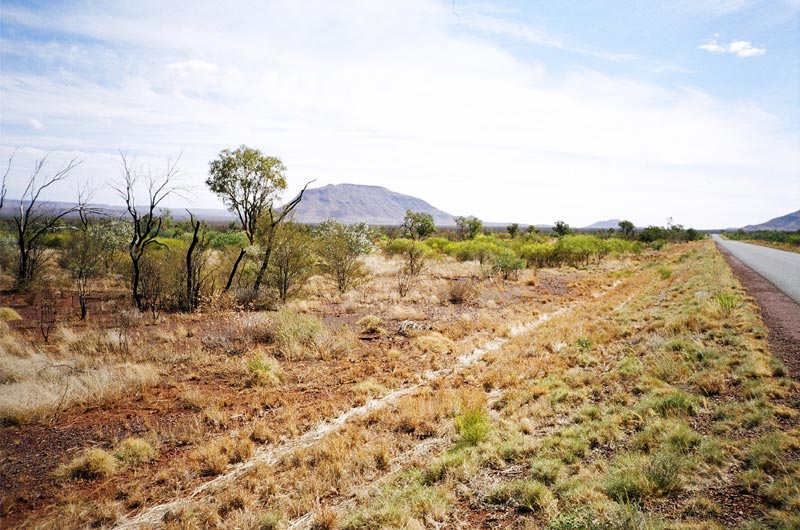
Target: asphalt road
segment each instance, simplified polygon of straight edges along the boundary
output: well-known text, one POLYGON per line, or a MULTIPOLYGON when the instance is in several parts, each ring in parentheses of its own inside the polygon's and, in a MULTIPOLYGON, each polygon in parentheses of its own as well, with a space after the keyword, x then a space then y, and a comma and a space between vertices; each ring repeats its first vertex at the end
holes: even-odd
POLYGON ((737 241, 726 240, 713 233, 712 239, 727 250, 746 265, 761 275, 800 305, 800 253, 789 252, 737 241))

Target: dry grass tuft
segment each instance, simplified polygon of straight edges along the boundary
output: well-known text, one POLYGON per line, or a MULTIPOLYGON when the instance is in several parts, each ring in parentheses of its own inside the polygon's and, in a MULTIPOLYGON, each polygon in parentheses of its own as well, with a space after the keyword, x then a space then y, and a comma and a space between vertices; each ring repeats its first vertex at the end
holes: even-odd
POLYGON ((335 530, 338 525, 338 517, 335 511, 328 508, 321 508, 316 513, 310 526, 310 530, 335 530))
POLYGON ((8 340, 2 340, 3 347, 0 353, 0 381, 4 381, 4 391, 0 396, 0 421, 19 423, 56 416, 72 405, 99 405, 126 397, 144 387, 155 385, 158 379, 158 371, 150 364, 116 363, 100 363, 78 354, 67 359, 56 359, 42 353, 31 353, 25 358, 8 354, 8 340))
POLYGON ((480 287, 478 283, 472 280, 460 279, 450 281, 440 292, 439 298, 455 305, 467 303, 474 301, 480 296, 480 287))
POLYGON ((410 320, 424 320, 426 317, 425 313, 418 309, 412 306, 401 305, 397 304, 390 307, 388 314, 388 319, 401 321, 410 320))
POLYGON ((17 311, 11 308, 7 307, 0 307, 0 321, 5 322, 9 321, 22 320, 22 318, 17 311))
POLYGON ((277 386, 283 379, 284 375, 278 360, 270 356, 258 354, 246 361, 246 368, 248 375, 247 386, 277 386))
POLYGON ((194 450, 190 455, 190 460, 201 475, 209 476, 213 476, 221 474, 225 471, 228 465, 242 462, 250 458, 253 452, 253 442, 249 439, 241 439, 235 440, 228 437, 221 437, 206 444, 194 450))
POLYGON ((382 319, 374 315, 366 315, 357 321, 356 323, 361 329, 363 333, 368 334, 376 334, 381 333, 385 330, 382 327, 384 323, 382 319))
POLYGON ((441 354, 453 351, 454 345, 452 341, 443 335, 437 332, 434 332, 429 334, 420 336, 414 339, 413 344, 416 349, 423 353, 441 354))
POLYGON ((114 456, 123 464, 129 466, 137 466, 152 461, 155 455, 155 450, 146 440, 139 438, 128 438, 119 443, 114 452, 114 456))
POLYGON ((313 316, 289 311, 280 311, 275 315, 270 331, 270 336, 276 344, 280 355, 289 360, 307 359, 317 357, 328 335, 328 331, 323 322, 313 316))
POLYGON ((54 476, 58 479, 62 480, 75 479, 85 479, 90 480, 98 478, 104 478, 115 474, 117 470, 117 462, 114 457, 103 449, 95 448, 86 450, 68 463, 62 465, 55 471, 54 476))

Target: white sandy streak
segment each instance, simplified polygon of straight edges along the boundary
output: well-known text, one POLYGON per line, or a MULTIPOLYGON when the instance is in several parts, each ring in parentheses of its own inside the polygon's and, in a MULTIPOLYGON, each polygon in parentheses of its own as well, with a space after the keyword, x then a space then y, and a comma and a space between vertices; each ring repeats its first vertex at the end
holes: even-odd
MULTIPOLYGON (((312 430, 299 437, 272 448, 258 448, 250 459, 236 465, 228 472, 200 485, 186 496, 173 501, 148 508, 136 516, 123 517, 113 529, 117 530, 131 530, 147 526, 158 526, 167 514, 184 506, 210 492, 216 487, 230 482, 243 475, 259 464, 273 465, 297 449, 310 447, 331 433, 340 430, 352 417, 359 417, 383 408, 402 397, 412 394, 425 384, 457 372, 478 362, 487 354, 498 350, 507 342, 508 338, 496 337, 469 353, 458 357, 453 367, 425 373, 422 382, 396 390, 380 398, 373 399, 361 406, 352 408, 334 419, 322 422, 312 430)), ((552 318, 566 313, 581 302, 551 312, 542 314, 534 321, 513 326, 509 332, 510 338, 532 331, 552 318)), ((622 281, 617 281, 606 292, 616 288, 622 281)), ((308 520, 305 516, 300 519, 308 520)))

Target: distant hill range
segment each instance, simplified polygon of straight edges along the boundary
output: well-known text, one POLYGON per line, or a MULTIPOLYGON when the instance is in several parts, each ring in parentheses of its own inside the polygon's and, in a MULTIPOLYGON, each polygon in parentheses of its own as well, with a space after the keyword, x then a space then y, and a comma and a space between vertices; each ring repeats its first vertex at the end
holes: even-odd
POLYGON ((305 223, 318 223, 330 218, 348 224, 363 222, 372 225, 398 225, 402 223, 407 210, 431 214, 436 226, 454 226, 454 216, 434 207, 422 199, 394 192, 382 187, 376 186, 349 184, 339 184, 307 189, 302 200, 293 213, 295 221, 305 223))
POLYGON ((743 227, 743 230, 748 231, 766 230, 789 231, 793 231, 800 230, 800 210, 799 210, 792 213, 772 219, 764 223, 756 225, 750 225, 743 227))
MULTIPOLYGON (((329 219, 333 219, 346 224, 365 222, 370 225, 398 225, 402 223, 407 210, 429 213, 437 226, 455 226, 454 216, 432 206, 422 199, 394 192, 382 187, 350 184, 339 184, 307 189, 302 200, 293 212, 293 217, 296 222, 313 224, 329 219)), ((210 223, 227 223, 237 219, 233 213, 222 209, 212 209, 190 208, 191 212, 197 217, 210 223)), ((102 214, 116 217, 128 215, 125 208, 117 205, 91 204, 91 209, 102 214)), ((55 212, 75 207, 75 203, 51 201, 41 203, 47 208, 55 212)), ((6 200, 0 217, 9 217, 19 209, 20 202, 16 200, 6 200)), ((184 208, 168 208, 173 218, 180 221, 190 217, 184 208)))
POLYGON ((617 229, 619 226, 620 219, 609 219, 611 220, 599 221, 589 225, 582 228, 584 230, 603 230, 611 228, 617 229))

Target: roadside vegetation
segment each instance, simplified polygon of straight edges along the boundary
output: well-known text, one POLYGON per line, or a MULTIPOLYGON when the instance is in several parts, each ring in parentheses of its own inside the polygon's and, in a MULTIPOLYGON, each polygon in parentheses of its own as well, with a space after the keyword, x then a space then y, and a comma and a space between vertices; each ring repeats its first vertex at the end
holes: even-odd
POLYGON ((745 231, 741 229, 733 232, 723 232, 723 237, 733 240, 765 245, 775 248, 796 252, 800 252, 800 231, 783 231, 773 230, 745 231))
MULTIPOLYGON (((458 218, 454 229, 436 227, 426 215, 410 211, 401 227, 346 226, 330 220, 316 227, 294 224, 267 200, 252 221, 212 228, 194 219, 178 223, 160 209, 138 216, 142 224, 99 217, 59 218, 34 241, 34 272, 20 283, 14 234, 6 225, 0 235, 0 391, 0 436, 3 526, 26 528, 130 527, 197 528, 384 528, 485 527, 569 529, 646 529, 795 528, 800 526, 800 388, 767 349, 765 329, 754 306, 712 244, 690 229, 650 227, 637 231, 626 221, 614 232, 576 233, 561 221, 550 234, 513 225, 502 231, 486 231, 477 218, 458 218), (138 230, 152 239, 133 260, 138 230)), ((242 149, 220 154, 216 176, 235 177, 236 156, 259 169, 258 154, 242 149)), ((281 161, 269 158, 260 166, 276 174, 270 194, 283 186, 281 161)), ((232 204, 238 193, 228 180, 216 182, 232 204)))

